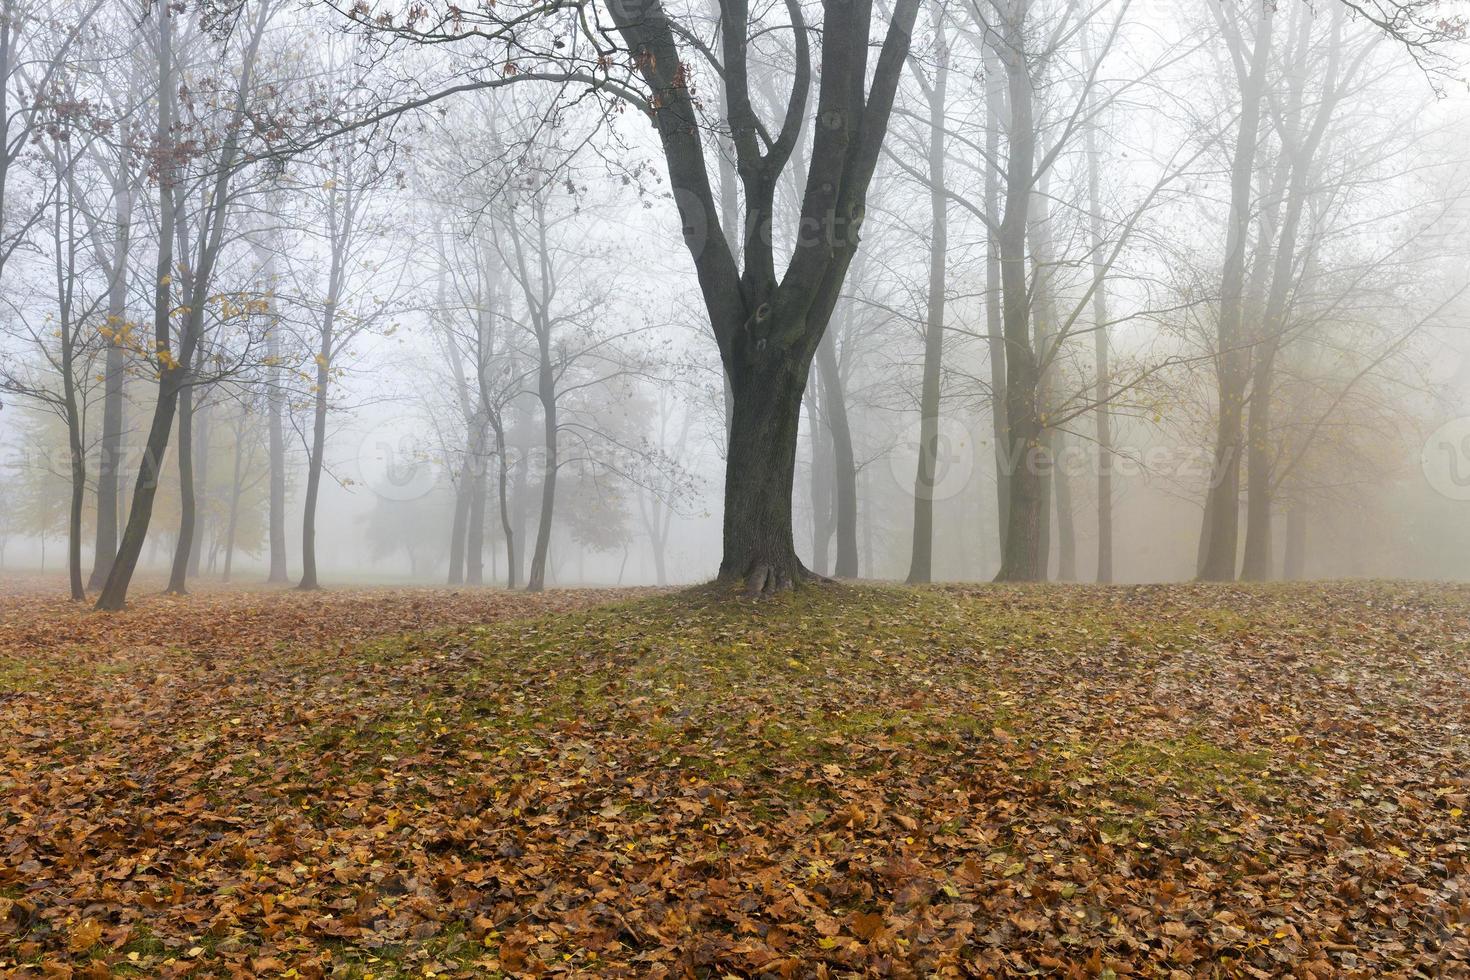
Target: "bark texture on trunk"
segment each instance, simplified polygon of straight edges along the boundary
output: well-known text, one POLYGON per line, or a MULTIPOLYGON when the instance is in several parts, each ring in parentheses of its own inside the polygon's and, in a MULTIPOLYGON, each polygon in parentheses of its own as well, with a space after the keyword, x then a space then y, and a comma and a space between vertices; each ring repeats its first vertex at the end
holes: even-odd
POLYGON ((996 53, 1005 73, 1008 116, 1004 214, 994 235, 1000 259, 1002 322, 1006 361, 1005 390, 1006 442, 1002 463, 1005 469, 1008 517, 998 581, 1022 582, 1043 580, 1047 574, 1046 530, 1048 521, 1050 462, 1042 417, 1042 365, 1032 339, 1030 282, 1026 250, 1036 155, 1033 81, 1025 56, 1026 4, 1017 4, 1011 20, 1001 26, 1005 42, 996 53))
POLYGON ((871 67, 872 0, 824 0, 818 79, 800 5, 791 5, 795 69, 788 109, 773 137, 763 142, 749 87, 750 15, 748 0, 730 0, 719 5, 723 93, 745 206, 743 228, 721 227, 721 211, 707 169, 702 126, 690 92, 675 28, 660 2, 651 0, 633 5, 613 5, 609 11, 649 91, 652 118, 663 149, 671 187, 730 388, 731 402, 721 578, 743 580, 749 592, 764 593, 792 587, 808 575, 795 555, 791 516, 797 434, 803 393, 814 353, 825 331, 857 245, 866 200, 912 36, 919 0, 896 0, 876 61, 871 67), (813 80, 817 81, 817 104, 798 231, 785 271, 778 277, 771 231, 776 217, 775 190, 799 142, 813 80), (728 235, 743 233, 743 248, 732 249, 728 235))
POLYGON ((736 378, 732 386, 734 409, 727 465, 723 527, 724 558, 719 572, 722 578, 743 579, 749 592, 756 594, 790 588, 804 579, 808 573, 794 552, 791 521, 791 489, 793 484, 804 378, 799 381, 791 376, 794 366, 783 360, 736 378))

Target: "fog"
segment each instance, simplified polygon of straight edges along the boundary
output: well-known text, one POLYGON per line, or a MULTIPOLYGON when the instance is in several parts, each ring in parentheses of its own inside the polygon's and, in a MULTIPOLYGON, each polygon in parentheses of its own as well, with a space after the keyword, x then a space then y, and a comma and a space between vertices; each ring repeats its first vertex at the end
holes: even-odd
POLYGON ((0 172, 0 560, 4 575, 70 571, 73 594, 115 609, 133 586, 433 584, 516 588, 698 583, 722 576, 764 593, 826 576, 887 580, 1128 582, 1359 577, 1470 578, 1470 105, 1458 4, 999 0, 759 6, 644 0, 543 10, 526 3, 452 5, 0 0, 5 139, 0 172))

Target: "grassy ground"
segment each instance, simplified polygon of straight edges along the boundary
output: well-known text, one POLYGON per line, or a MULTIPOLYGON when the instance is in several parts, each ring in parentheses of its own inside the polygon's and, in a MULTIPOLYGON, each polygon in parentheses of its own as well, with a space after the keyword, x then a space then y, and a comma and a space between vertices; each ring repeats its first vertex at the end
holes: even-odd
POLYGON ((256 594, 156 601, 112 621, 17 599, 0 614, 0 889, 0 973, 297 975, 948 976, 988 975, 1361 976, 1460 974, 1470 971, 1470 589, 1357 584, 1266 588, 817 588, 755 604, 708 592, 632 596, 588 610, 597 592, 521 598, 483 592, 256 594))

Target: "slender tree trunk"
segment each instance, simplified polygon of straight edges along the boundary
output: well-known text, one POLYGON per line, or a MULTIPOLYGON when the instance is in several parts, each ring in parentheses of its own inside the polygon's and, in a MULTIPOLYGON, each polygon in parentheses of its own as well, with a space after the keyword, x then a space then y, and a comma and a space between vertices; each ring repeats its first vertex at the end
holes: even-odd
POLYGON ((242 494, 243 464, 246 413, 242 410, 238 421, 234 428, 233 463, 230 501, 226 535, 224 545, 224 560, 222 580, 226 584, 230 583, 242 494))
POLYGON ((297 589, 308 591, 320 588, 316 558, 316 515, 323 467, 328 406, 327 391, 329 376, 328 364, 331 351, 330 326, 324 330, 322 348, 326 353, 318 358, 317 383, 314 406, 312 442, 308 460, 307 483, 303 509, 302 576, 297 589))
MULTIPOLYGON (((987 233, 985 306, 991 387, 990 398, 996 477, 997 537, 1002 556, 1010 523, 1009 428, 1007 413, 1007 364, 1002 303, 1002 268, 998 234, 992 229, 987 233)), ((994 161, 1000 161, 1001 132, 1008 110, 1006 102, 1007 82, 1004 66, 988 45, 983 53, 987 77, 986 94, 987 116, 986 140, 987 160, 982 164, 987 214, 999 215, 1001 206, 1000 173, 994 161)))
POLYGON ((833 497, 830 461, 831 453, 826 431, 814 392, 809 391, 805 400, 811 444, 811 478, 810 485, 812 509, 813 567, 820 575, 827 575, 829 567, 829 547, 832 534, 831 516, 833 497))
POLYGON ((1059 581, 1072 582, 1077 580, 1077 557, 1074 504, 1070 473, 1067 467, 1067 444, 1064 432, 1056 431, 1051 438, 1054 465, 1053 486, 1058 536, 1058 560, 1057 577, 1059 581))
POLYGON ((1005 67, 1009 113, 1009 142, 1006 163, 1005 211, 995 237, 1000 255, 1002 295, 1002 324, 1006 350, 1005 398, 1007 427, 1004 465, 1008 472, 1008 520, 998 581, 1040 581, 1047 573, 1046 534, 1050 461, 1044 443, 1045 432, 1041 417, 1041 366, 1031 335, 1029 282, 1026 249, 1032 183, 1035 177, 1034 96, 1029 67, 1024 56, 1024 19, 1004 25, 1007 41, 1005 52, 998 53, 1005 67))
MULTIPOLYGON (((855 578, 859 575, 857 532, 858 516, 857 470, 851 429, 845 399, 845 389, 837 356, 835 340, 830 329, 824 336, 816 355, 824 416, 831 436, 835 506, 836 561, 833 571, 837 578, 855 578)), ((846 316, 850 317, 851 304, 845 304, 846 316)))
POLYGON ((178 417, 178 467, 180 490, 180 524, 167 592, 180 595, 187 594, 186 581, 196 522, 196 498, 193 459, 194 451, 193 424, 193 385, 185 387, 180 394, 178 417))
POLYGON ((197 578, 199 574, 205 526, 208 521, 208 504, 210 497, 208 478, 208 460, 210 448, 210 411, 207 403, 199 405, 192 413, 194 438, 193 465, 195 480, 195 518, 190 543, 188 563, 188 575, 197 578))
POLYGON ((551 535, 558 468, 558 426, 557 397, 547 331, 541 331, 540 368, 538 374, 538 394, 543 410, 545 466, 542 486, 541 507, 534 552, 527 581, 527 591, 541 592, 545 585, 547 560, 551 535))
POLYGON ((317 368, 314 404, 312 443, 308 461, 308 476, 303 515, 303 574, 297 589, 309 591, 320 588, 316 557, 316 517, 324 459, 331 363, 336 355, 336 322, 341 299, 349 248, 352 241, 357 189, 348 182, 345 187, 334 182, 328 198, 327 225, 331 248, 327 290, 319 336, 319 348, 315 359, 317 368))
MULTIPOLYGON (((1113 534, 1113 452, 1110 402, 1112 397, 1109 334, 1109 314, 1104 247, 1105 241, 1100 195, 1101 163, 1097 143, 1098 127, 1095 121, 1087 124, 1084 134, 1088 173, 1089 220, 1095 287, 1092 302, 1094 328, 1094 387, 1097 448, 1097 583, 1110 585, 1114 579, 1113 534)), ((1083 31, 1086 61, 1091 61, 1087 26, 1083 31)))
POLYGON ((280 322, 274 311, 274 252, 266 252, 264 270, 271 293, 271 320, 266 338, 267 356, 270 363, 266 403, 267 408, 269 472, 268 533, 269 567, 267 583, 284 584, 289 581, 286 547, 286 504, 285 497, 286 475, 284 420, 284 373, 281 365, 280 322))
POLYGON ((944 343, 947 246, 947 195, 945 183, 945 104, 948 70, 948 56, 940 20, 942 14, 935 11, 939 53, 935 81, 929 91, 930 120, 928 158, 931 217, 931 234, 926 326, 920 402, 920 440, 914 491, 913 536, 910 567, 907 580, 911 584, 927 583, 932 580, 934 491, 938 463, 942 360, 944 343))
POLYGON ((662 505, 655 495, 653 502, 654 512, 650 521, 650 538, 655 568, 655 579, 658 586, 662 587, 667 585, 666 559, 667 536, 659 527, 662 505))
POLYGON ((483 419, 477 417, 472 445, 473 458, 471 472, 470 502, 466 551, 466 580, 469 585, 480 586, 484 581, 485 519, 487 479, 486 481, 485 432, 486 426, 483 419))
POLYGON ((1268 4, 1257 8, 1257 28, 1248 77, 1242 79, 1242 111, 1231 170, 1231 200, 1217 333, 1218 414, 1213 464, 1201 535, 1197 577, 1209 581, 1229 581, 1235 579, 1239 534, 1239 509, 1242 425, 1249 368, 1242 327, 1244 285, 1252 208, 1252 188, 1260 129, 1266 70, 1269 64, 1274 8, 1268 4))
POLYGON ((512 590, 518 587, 518 564, 515 544, 516 534, 512 522, 508 498, 508 487, 509 465, 507 457, 507 445, 503 424, 500 420, 500 415, 495 415, 492 420, 496 441, 496 451, 498 459, 498 500, 500 516, 506 549, 507 567, 507 588, 512 590))
POLYGON ((1304 508, 1297 504, 1292 504, 1287 510, 1286 542, 1284 560, 1283 577, 1288 581, 1302 580, 1305 576, 1305 570, 1307 535, 1307 514, 1304 508))
POLYGON ((1246 581, 1264 581, 1270 578, 1272 485, 1271 432, 1272 387, 1274 382, 1275 345, 1268 341, 1265 350, 1258 351, 1253 370, 1252 390, 1247 428, 1247 529, 1241 576, 1246 581))
MULTIPOLYGON (((100 610, 121 610, 125 604, 128 587, 145 542, 161 468, 175 414, 180 386, 186 375, 185 367, 169 358, 160 358, 158 388, 154 412, 131 502, 129 517, 114 560, 95 606, 100 610)), ((171 350, 171 286, 173 267, 173 233, 176 215, 176 193, 171 174, 166 169, 159 179, 160 213, 154 296, 154 342, 161 351, 171 350)), ((159 89, 156 138, 159 146, 168 146, 171 140, 173 99, 164 95, 175 92, 172 52, 171 16, 165 11, 156 19, 159 36, 157 49, 159 89)))
POLYGON ((120 169, 115 189, 115 224, 107 318, 109 332, 104 373, 104 400, 96 495, 97 513, 94 559, 89 588, 100 589, 106 579, 117 551, 120 477, 126 373, 126 352, 121 332, 126 328, 132 217, 134 196, 126 174, 120 169))
MULTIPOLYGON (((181 334, 175 359, 173 352, 171 286, 173 271, 173 233, 178 221, 174 176, 166 166, 160 177, 159 242, 154 301, 154 339, 160 371, 158 397, 129 516, 116 559, 97 602, 98 609, 115 610, 123 607, 130 581, 145 542, 162 459, 168 443, 181 386, 189 381, 190 365, 203 333, 204 309, 214 269, 222 245, 230 186, 258 50, 273 7, 261 4, 245 49, 231 123, 222 143, 209 194, 209 205, 200 216, 199 249, 188 272, 181 334)), ((173 146, 173 103, 176 93, 172 56, 170 8, 159 8, 157 52, 159 71, 157 144, 166 148, 173 146)))
POLYGON ((67 335, 63 341, 64 349, 62 371, 64 376, 65 406, 70 462, 70 495, 68 519, 68 566, 70 594, 73 601, 84 601, 86 597, 83 581, 81 552, 82 522, 86 485, 86 463, 82 437, 81 413, 76 394, 70 350, 73 344, 72 327, 69 323, 63 328, 67 335))
MULTIPOLYGON (((512 501, 515 524, 514 540, 525 542, 528 537, 527 532, 530 490, 529 485, 529 452, 523 444, 519 449, 518 456, 514 468, 514 478, 512 488, 512 501)), ((510 575, 511 579, 519 582, 524 579, 524 570, 526 549, 523 544, 516 552, 510 575)))
POLYGON ((449 566, 447 584, 458 585, 464 582, 466 536, 469 517, 472 476, 470 471, 471 465, 471 451, 467 444, 458 478, 455 484, 455 503, 451 526, 449 548, 449 566))

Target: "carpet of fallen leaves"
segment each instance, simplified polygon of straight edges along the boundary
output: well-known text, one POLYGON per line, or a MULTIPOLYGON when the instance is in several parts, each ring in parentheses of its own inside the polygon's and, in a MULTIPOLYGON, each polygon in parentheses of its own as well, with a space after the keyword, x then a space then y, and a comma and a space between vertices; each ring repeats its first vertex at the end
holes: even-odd
POLYGON ((0 602, 0 974, 71 976, 1003 976, 1453 976, 1470 972, 1470 588, 1341 583, 1292 587, 946 588, 820 587, 754 604, 707 590, 680 594, 438 592, 248 593, 147 600, 118 617, 93 616, 33 594, 0 602))

